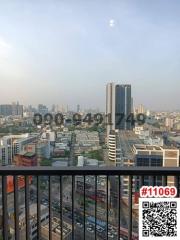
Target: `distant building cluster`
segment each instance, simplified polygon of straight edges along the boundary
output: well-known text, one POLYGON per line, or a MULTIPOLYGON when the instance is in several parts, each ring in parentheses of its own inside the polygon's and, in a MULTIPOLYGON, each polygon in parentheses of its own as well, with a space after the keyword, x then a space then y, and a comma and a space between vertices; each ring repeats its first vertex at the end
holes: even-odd
POLYGON ((1 104, 0 107, 0 116, 23 116, 23 105, 21 105, 17 102, 18 103, 6 104, 1 104))

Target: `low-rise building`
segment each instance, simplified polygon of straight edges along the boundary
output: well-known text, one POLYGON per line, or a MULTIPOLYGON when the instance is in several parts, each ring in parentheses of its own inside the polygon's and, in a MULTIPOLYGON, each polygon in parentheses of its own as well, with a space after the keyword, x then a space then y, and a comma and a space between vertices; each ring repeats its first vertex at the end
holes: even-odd
POLYGON ((37 157, 35 153, 31 152, 24 152, 26 153, 22 153, 15 155, 14 159, 15 165, 20 166, 24 166, 28 167, 33 166, 37 166, 37 157))
POLYGON ((42 161, 41 160, 45 159, 49 159, 50 157, 51 152, 50 143, 48 140, 39 140, 36 144, 36 152, 38 164, 42 161))
MULTIPOLYGON (((30 230, 29 233, 30 240, 36 240, 37 238, 37 204, 31 204, 30 206, 29 227, 30 230)), ((20 213, 19 217, 19 221, 20 235, 20 239, 26 239, 26 219, 25 210, 24 210, 20 213)), ((47 207, 41 204, 40 206, 41 210, 41 227, 45 226, 49 221, 49 211, 47 207)), ((12 231, 13 233, 13 228, 12 231)))
POLYGON ((76 130, 75 132, 76 136, 75 153, 75 155, 79 155, 83 152, 85 152, 97 150, 101 149, 101 147, 99 141, 99 136, 98 132, 94 131, 92 132, 84 130, 76 130))
MULTIPOLYGON (((60 220, 54 217, 52 220, 52 240, 61 240, 61 227, 60 220)), ((72 229, 71 225, 64 221, 63 222, 63 240, 71 240, 72 238, 72 229)), ((48 240, 49 238, 49 224, 44 224, 46 225, 43 225, 41 229, 42 229, 41 236, 42 240, 48 240)))
POLYGON ((29 134, 23 134, 19 135, 13 135, 5 136, 0 139, 0 159, 1 165, 10 165, 13 163, 13 159, 16 154, 19 154, 24 151, 27 145, 37 140, 38 136, 38 134, 31 135, 29 134))

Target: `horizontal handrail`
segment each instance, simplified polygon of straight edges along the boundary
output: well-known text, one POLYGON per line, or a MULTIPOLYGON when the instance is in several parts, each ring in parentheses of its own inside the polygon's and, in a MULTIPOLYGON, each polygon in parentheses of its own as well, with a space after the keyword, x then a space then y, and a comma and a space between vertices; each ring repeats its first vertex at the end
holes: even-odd
POLYGON ((37 167, 21 167, 13 166, 15 167, 3 166, 5 167, 0 167, 0 176, 13 175, 13 176, 18 175, 25 175, 23 176, 32 175, 69 175, 73 176, 80 175, 109 175, 107 176, 113 175, 111 176, 120 175, 129 176, 138 175, 145 176, 149 175, 160 176, 164 175, 167 176, 180 176, 180 167, 94 167, 90 166, 82 167, 49 167, 45 166, 37 167))

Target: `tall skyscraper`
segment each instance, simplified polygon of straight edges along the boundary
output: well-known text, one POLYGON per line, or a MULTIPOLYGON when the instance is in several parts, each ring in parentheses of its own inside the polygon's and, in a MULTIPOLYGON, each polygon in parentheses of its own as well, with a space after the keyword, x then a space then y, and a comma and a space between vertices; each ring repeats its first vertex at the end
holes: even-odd
POLYGON ((132 125, 130 121, 126 121, 128 117, 131 113, 131 104, 132 100, 131 95, 131 85, 116 85, 116 92, 115 111, 115 129, 129 130, 132 129, 132 125), (117 114, 124 114, 124 116, 122 120, 119 125, 119 115, 117 114))
POLYGON ((77 108, 77 113, 81 112, 80 111, 80 105, 78 103, 77 108))
POLYGON ((119 129, 124 130, 128 130, 132 129, 131 122, 126 121, 129 115, 131 114, 132 110, 131 85, 121 85, 113 83, 108 83, 106 87, 106 111, 108 124, 107 127, 107 135, 109 134, 110 130, 114 130, 119 129), (121 121, 119 121, 121 116, 124 115, 124 116, 121 121))
POLYGON ((56 107, 54 103, 52 106, 51 112, 54 113, 56 112, 56 107))

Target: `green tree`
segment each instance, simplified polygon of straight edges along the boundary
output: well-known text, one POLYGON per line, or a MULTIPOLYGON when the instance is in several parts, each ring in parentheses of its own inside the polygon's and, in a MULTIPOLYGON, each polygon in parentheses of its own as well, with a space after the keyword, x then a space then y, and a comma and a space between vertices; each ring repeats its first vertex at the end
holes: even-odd
POLYGON ((90 158, 100 160, 98 161, 103 161, 103 157, 102 150, 93 150, 95 151, 91 151, 84 155, 90 158))
POLYGON ((51 159, 42 159, 40 163, 41 166, 52 166, 52 162, 51 159))

